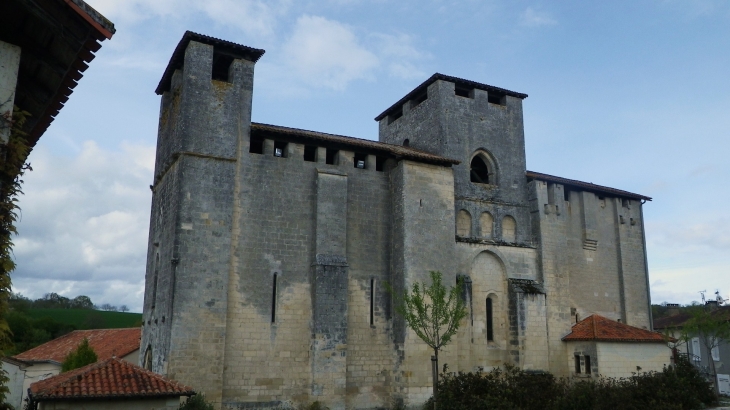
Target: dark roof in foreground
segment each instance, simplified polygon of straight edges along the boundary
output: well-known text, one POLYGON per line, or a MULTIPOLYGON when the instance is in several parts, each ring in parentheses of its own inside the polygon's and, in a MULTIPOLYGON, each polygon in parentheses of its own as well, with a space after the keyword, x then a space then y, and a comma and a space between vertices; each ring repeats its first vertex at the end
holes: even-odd
POLYGON ((448 81, 463 86, 486 91, 490 91, 512 96, 517 98, 524 99, 529 95, 521 93, 473 81, 446 75, 439 73, 435 73, 428 79, 422 83, 375 118, 376 121, 379 121, 406 102, 412 99, 419 94, 431 84, 438 80, 448 81))
POLYGON ((666 341, 661 334, 622 323, 594 314, 573 325, 571 333, 562 338, 563 341, 597 341, 620 342, 653 342, 662 343, 666 341))
POLYGON ((32 401, 68 400, 89 399, 170 397, 190 396, 196 394, 191 388, 120 359, 114 357, 95 363, 33 383, 30 387, 30 396, 32 401))
POLYGON ((609 187, 598 185, 591 183, 579 181, 531 171, 527 171, 526 175, 528 179, 535 179, 577 187, 587 191, 612 195, 626 198, 651 201, 653 198, 642 195, 609 187))
POLYGON ((78 330, 74 331, 14 356, 14 359, 29 362, 51 362, 62 363, 67 355, 78 347, 84 339, 88 339, 90 347, 95 351, 99 360, 103 360, 115 356, 123 357, 139 349, 140 345, 141 328, 108 329, 78 330))
POLYGON ((286 127, 259 123, 251 123, 251 129, 252 135, 263 134, 273 134, 279 136, 316 141, 320 141, 344 147, 355 147, 361 150, 370 152, 387 154, 398 159, 403 158, 417 161, 450 166, 461 162, 410 147, 351 137, 286 127))
POLYGON ((175 70, 183 67, 185 51, 190 41, 193 41, 213 46, 216 50, 237 58, 255 62, 266 52, 262 49, 258 49, 235 43, 209 36, 196 33, 187 30, 176 47, 157 87, 154 93, 161 95, 170 89, 172 76, 175 70))

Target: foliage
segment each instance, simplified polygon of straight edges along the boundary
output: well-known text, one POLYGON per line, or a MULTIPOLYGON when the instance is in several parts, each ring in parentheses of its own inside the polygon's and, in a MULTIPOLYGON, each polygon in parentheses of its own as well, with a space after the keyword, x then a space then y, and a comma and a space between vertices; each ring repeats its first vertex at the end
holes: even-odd
POLYGON ((198 394, 188 398, 185 402, 180 405, 179 410, 214 410, 215 408, 212 403, 207 402, 203 394, 198 394))
POLYGON ((88 339, 85 338, 79 345, 76 350, 69 353, 62 364, 61 372, 65 372, 85 366, 94 363, 98 360, 98 356, 90 345, 88 339))
MULTIPOLYGON (((642 373, 619 379, 607 378, 580 380, 562 378, 558 379, 548 373, 524 371, 508 366, 503 370, 498 368, 488 373, 453 373, 443 374, 439 382, 439 408, 455 410, 478 409, 513 410, 575 410, 582 409, 605 410, 621 409, 662 410, 685 410, 700 409, 715 403, 715 397, 709 384, 686 359, 681 359, 676 365, 661 372, 642 373)), ((425 410, 433 408, 433 398, 424 405, 425 410)))
MULTIPOLYGON (((4 313, 8 310, 8 300, 11 293, 11 283, 10 274, 16 267, 12 257, 12 235, 18 233, 15 224, 18 217, 18 196, 22 193, 21 188, 22 182, 21 178, 25 171, 30 169, 29 165, 25 163, 29 150, 26 140, 27 134, 21 130, 30 113, 14 107, 12 119, 2 117, 3 125, 10 124, 10 134, 7 144, 0 147, 0 350, 6 350, 11 344, 11 338, 10 329, 4 317, 4 313)), ((4 402, 6 395, 9 391, 6 384, 9 380, 6 371, 0 369, 0 402, 4 402)))
MULTIPOLYGON (((691 319, 684 323, 681 332, 681 338, 685 343, 694 337, 698 337, 708 353, 711 371, 712 369, 713 380, 717 381, 717 374, 715 362, 709 354, 713 349, 718 347, 723 341, 730 341, 730 317, 726 315, 724 310, 714 310, 706 308, 693 311, 691 319)), ((719 386, 715 383, 715 392, 719 397, 719 386)))
POLYGON ((457 331, 461 320, 466 317, 467 313, 464 300, 460 296, 460 283, 448 290, 442 283, 442 273, 435 271, 430 271, 431 285, 427 287, 426 283, 414 283, 411 292, 406 291, 396 305, 396 311, 403 316, 406 322, 423 341, 437 353, 442 347, 449 343, 457 331))

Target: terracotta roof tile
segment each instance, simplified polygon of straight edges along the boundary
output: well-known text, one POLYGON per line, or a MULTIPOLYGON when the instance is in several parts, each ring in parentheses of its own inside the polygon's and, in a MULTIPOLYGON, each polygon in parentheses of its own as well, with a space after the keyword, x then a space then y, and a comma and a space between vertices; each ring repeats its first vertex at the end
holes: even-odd
POLYGON ((114 357, 40 381, 31 384, 30 393, 33 401, 46 401, 51 400, 104 398, 159 397, 170 397, 189 396, 195 394, 192 388, 165 378, 160 375, 115 357, 114 357))
POLYGON ((571 333, 564 337, 562 341, 603 341, 626 342, 655 342, 662 343, 666 341, 661 334, 625 324, 594 314, 581 321, 573 326, 571 333))
POLYGON ((53 362, 62 363, 68 354, 77 348, 84 338, 88 339, 99 360, 104 360, 114 356, 123 357, 139 349, 140 344, 141 328, 126 328, 122 329, 111 329, 77 330, 24 352, 14 356, 15 359, 30 362, 53 362))

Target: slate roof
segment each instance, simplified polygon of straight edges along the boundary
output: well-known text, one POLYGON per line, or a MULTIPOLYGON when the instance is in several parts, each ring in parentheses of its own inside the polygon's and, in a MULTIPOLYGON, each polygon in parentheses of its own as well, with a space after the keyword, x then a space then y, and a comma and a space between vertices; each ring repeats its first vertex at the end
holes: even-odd
POLYGON ((175 70, 183 67, 185 52, 190 41, 193 41, 214 46, 215 50, 237 58, 240 58, 255 62, 265 53, 265 50, 254 48, 190 31, 186 31, 176 47, 157 87, 154 93, 161 95, 170 89, 172 76, 175 70))
POLYGON ((428 79, 422 83, 375 118, 376 121, 379 121, 387 116, 393 111, 398 109, 401 105, 417 96, 431 84, 437 80, 441 80, 455 83, 455 84, 481 90, 488 91, 497 92, 501 94, 509 95, 517 98, 524 99, 529 96, 526 94, 517 92, 457 77, 450 76, 439 73, 435 73, 428 79))
POLYGON ((259 135, 266 138, 266 134, 283 137, 295 138, 298 140, 308 140, 325 142, 332 145, 339 145, 343 147, 356 147, 362 150, 377 153, 383 153, 394 157, 450 166, 461 162, 460 161, 444 157, 410 147, 351 137, 279 126, 259 123, 251 123, 251 131, 253 136, 259 135))
POLYGON ((114 356, 123 357, 140 348, 141 328, 126 328, 124 329, 112 329, 78 330, 72 332, 14 356, 14 359, 29 362, 51 362, 62 363, 68 354, 77 348, 84 338, 89 339, 89 344, 97 354, 98 360, 104 360, 114 356))
POLYGON ((594 314, 573 325, 571 333, 564 337, 562 341, 597 341, 620 342, 649 342, 664 343, 665 339, 661 334, 622 323, 594 314))
POLYGON ((544 181, 553 182, 565 185, 577 187, 587 191, 598 193, 602 193, 619 197, 641 200, 651 201, 653 198, 642 195, 609 187, 594 184, 577 180, 569 179, 527 170, 526 175, 528 179, 536 179, 544 181))
POLYGON ((30 387, 30 397, 35 402, 54 400, 120 398, 169 397, 190 396, 195 394, 192 388, 179 383, 115 357, 92 364, 33 383, 30 387))

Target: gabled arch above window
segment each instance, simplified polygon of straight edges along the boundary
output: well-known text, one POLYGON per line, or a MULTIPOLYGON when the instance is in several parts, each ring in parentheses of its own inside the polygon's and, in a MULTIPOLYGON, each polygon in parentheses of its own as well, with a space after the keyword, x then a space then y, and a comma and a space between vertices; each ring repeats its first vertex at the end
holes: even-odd
POLYGON ((480 150, 473 155, 470 162, 470 182, 488 185, 496 185, 497 179, 495 163, 488 152, 480 150))

